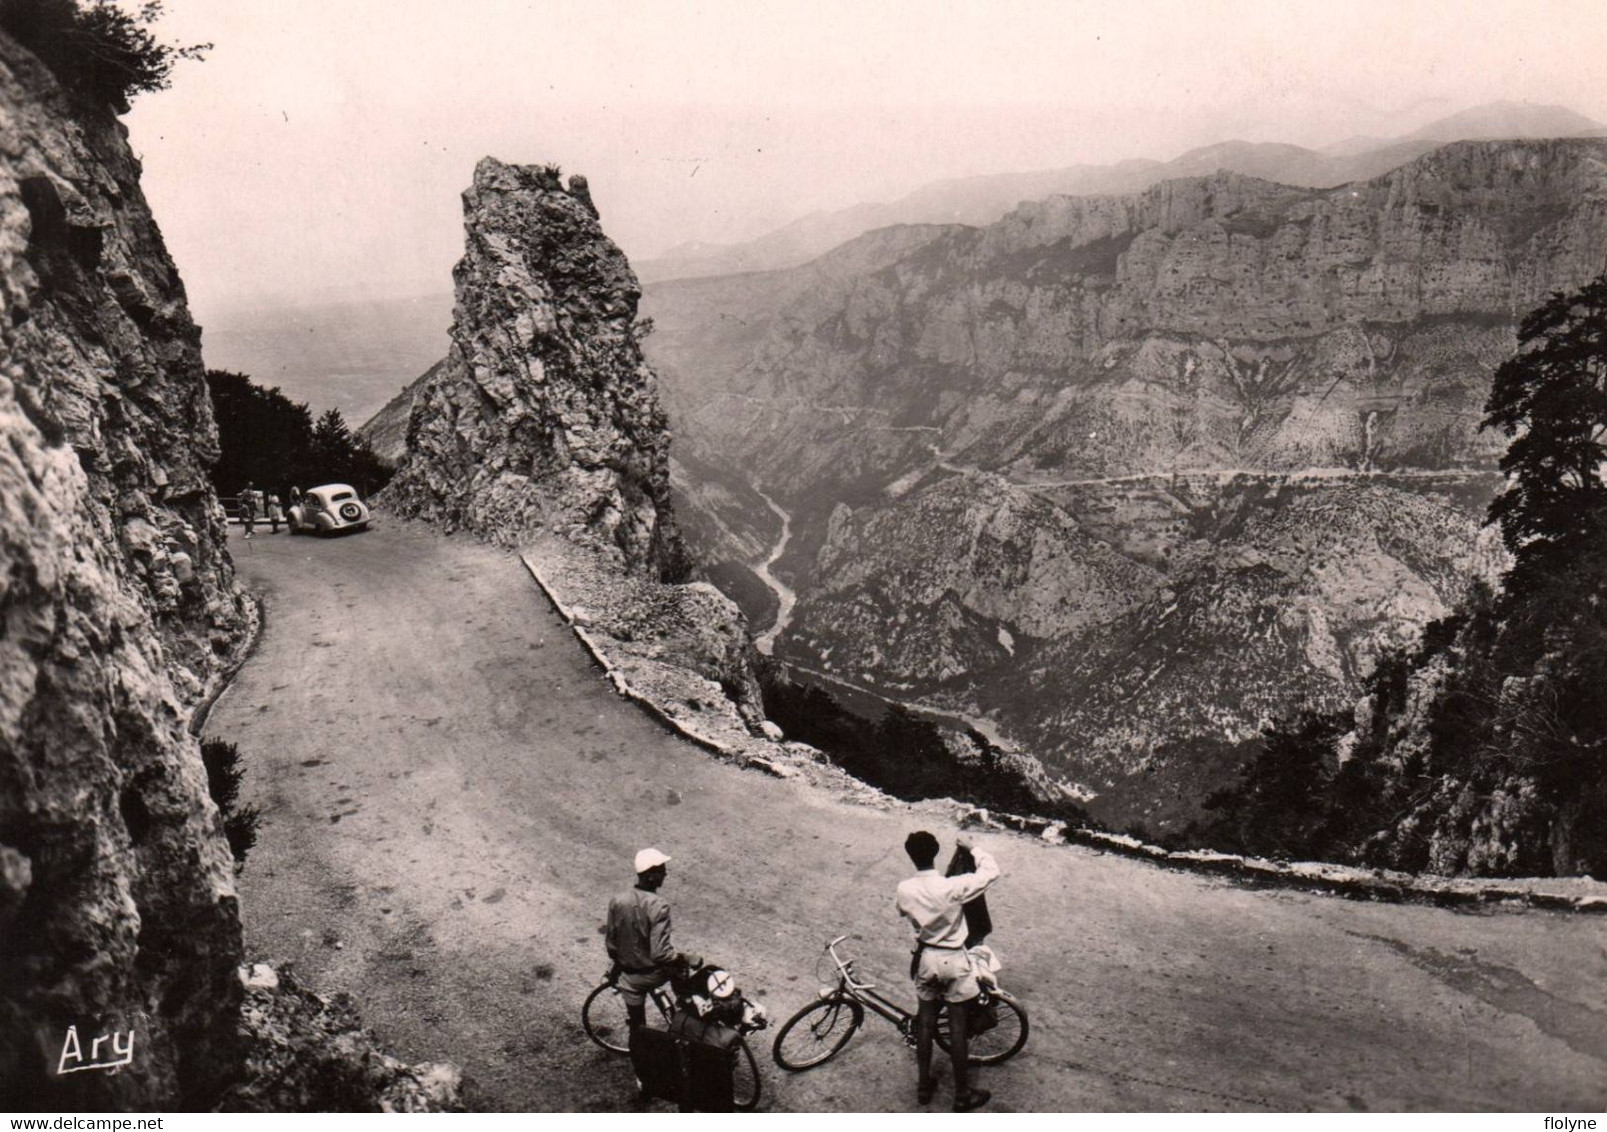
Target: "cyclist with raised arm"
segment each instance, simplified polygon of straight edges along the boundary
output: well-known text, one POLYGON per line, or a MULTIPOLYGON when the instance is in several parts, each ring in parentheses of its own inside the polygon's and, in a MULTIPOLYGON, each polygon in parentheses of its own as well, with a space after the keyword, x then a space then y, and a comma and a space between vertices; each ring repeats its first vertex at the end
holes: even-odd
POLYGON ((896 910, 916 927, 916 945, 910 969, 919 1002, 916 1030, 919 1104, 929 1104, 937 1086, 931 1072, 932 1048, 942 1006, 948 1004, 951 1059, 954 1077, 954 1112, 971 1111, 988 1102, 991 1093, 969 1086, 968 1010, 980 989, 965 943, 967 931, 963 905, 981 895, 1001 873, 991 853, 975 845, 968 833, 957 836, 957 845, 970 851, 975 860, 976 872, 945 878, 934 868, 940 846, 935 836, 924 830, 909 834, 904 846, 918 873, 897 885, 896 910))
POLYGON ((655 848, 646 848, 635 854, 634 865, 637 877, 635 887, 613 897, 609 904, 605 941, 606 950, 613 964, 607 979, 618 986, 626 1007, 629 1026, 633 1032, 645 1023, 647 993, 669 981, 678 966, 692 959, 675 950, 671 942, 671 916, 668 901, 657 892, 667 877, 667 864, 672 858, 655 848))

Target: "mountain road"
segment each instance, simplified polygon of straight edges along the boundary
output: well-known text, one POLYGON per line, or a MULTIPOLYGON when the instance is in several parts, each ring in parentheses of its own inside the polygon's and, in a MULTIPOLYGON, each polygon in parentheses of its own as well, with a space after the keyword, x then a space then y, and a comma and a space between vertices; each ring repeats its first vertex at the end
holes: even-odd
MULTIPOLYGON (((649 844, 668 852, 675 944, 723 964, 771 1012, 772 1029, 756 1036, 768 1110, 913 1110, 915 1062, 892 1028, 874 1017, 837 1060, 804 1074, 785 1074, 768 1057, 774 1028, 818 992, 822 944, 844 932, 863 970, 894 997, 913 1002, 907 983, 908 933, 893 913, 893 888, 910 870, 900 846, 910 829, 931 828, 949 851, 956 830, 940 806, 858 804, 811 785, 732 767, 669 733, 615 693, 511 553, 382 516, 374 530, 341 539, 231 536, 238 573, 266 609, 261 643, 207 719, 207 734, 239 743, 247 773, 242 798, 263 808, 261 835, 239 880, 250 957, 290 963, 319 992, 351 992, 366 1022, 399 1057, 460 1064, 479 1104, 493 1109, 612 1110, 637 1107, 629 1065, 589 1044, 579 1025, 580 1003, 607 967, 600 933, 610 892, 630 886, 632 853, 649 844)), ((997 1110, 1603 1110, 1607 1105, 1607 936, 1602 918, 1530 909, 1469 913, 1256 889, 1019 835, 983 835, 1005 871, 989 897, 1004 983, 1031 1011, 1032 1040, 1013 1062, 978 1072, 997 1110)))

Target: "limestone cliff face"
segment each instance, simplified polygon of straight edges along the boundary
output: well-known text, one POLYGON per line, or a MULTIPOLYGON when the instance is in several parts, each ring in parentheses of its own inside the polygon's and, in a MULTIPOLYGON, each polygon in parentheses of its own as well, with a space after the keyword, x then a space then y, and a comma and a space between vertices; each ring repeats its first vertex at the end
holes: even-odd
POLYGON ((0 939, 0 1106, 88 1110, 183 1106, 214 1094, 229 1067, 239 994, 236 966, 242 951, 231 863, 195 741, 185 729, 192 708, 242 640, 247 622, 224 545, 223 516, 204 473, 216 442, 198 342, 180 281, 145 203, 123 129, 110 114, 73 106, 32 56, 0 33, 0 939), (114 1030, 135 1035, 133 1063, 118 1072, 56 1073, 69 1026, 87 1043, 114 1030))
MULTIPOLYGON (((704 466, 760 484, 792 514, 792 543, 775 570, 799 595, 776 655, 855 681, 974 713, 983 708, 1056 771, 1117 798, 1132 780, 1160 792, 1207 791, 1215 784, 1183 766, 1197 750, 1224 751, 1297 702, 1348 703, 1380 650, 1443 614, 1472 576, 1488 569, 1473 541, 1503 438, 1477 430, 1493 369, 1513 351, 1517 319, 1551 291, 1578 286, 1607 264, 1607 140, 1579 139, 1445 145, 1380 178, 1317 190, 1226 174, 1169 181, 1130 195, 1059 197, 1025 204, 989 227, 925 226, 874 231, 798 269, 655 285, 644 306, 658 326, 646 348, 664 383, 689 477, 704 466)), ((753 565, 764 558, 732 540, 726 556, 753 565)))
POLYGON ((805 267, 735 280, 699 280, 656 287, 647 304, 660 332, 648 345, 685 443, 802 493, 905 472, 935 446, 960 461, 993 469, 1109 474, 1214 468, 1441 468, 1490 463, 1497 441, 1475 432, 1491 369, 1509 352, 1514 321, 1551 291, 1584 283, 1607 258, 1607 140, 1471 142, 1444 147, 1376 180, 1324 190, 1294 188, 1230 174, 1168 182, 1132 196, 1060 197, 1025 205, 988 228, 930 227, 873 233, 805 267))
POLYGON ((1017 643, 1086 632, 1140 605, 1160 588, 1164 576, 1157 568, 1123 555, 1089 533, 1085 525, 1048 500, 1016 489, 1001 477, 975 472, 942 480, 895 503, 838 509, 815 561, 808 597, 795 610, 795 627, 781 655, 865 679, 932 692, 951 682, 1011 663, 1017 643))
POLYGON ((552 168, 511 166, 486 157, 476 168, 473 185, 464 195, 468 248, 455 270, 456 305, 449 357, 426 379, 413 398, 403 466, 382 497, 387 508, 515 546, 550 530, 604 549, 629 570, 673 578, 684 572, 683 553, 669 502, 668 433, 652 375, 638 349, 638 284, 624 256, 604 234, 582 178, 572 177, 566 189, 552 168))
POLYGON ((1219 497, 1219 516, 1202 538, 1179 548, 1176 565, 1146 603, 1113 617, 1092 633, 1060 635, 978 685, 978 699, 1019 723, 1019 733, 1079 782, 1102 793, 1093 806, 1114 820, 1141 820, 1154 829, 1166 829, 1211 791, 1231 750, 1297 706, 1330 710, 1346 706, 1383 653, 1410 643, 1427 623, 1450 613, 1473 577, 1493 578, 1504 561, 1497 539, 1442 496, 1385 482, 1272 484, 1230 486, 1219 497))

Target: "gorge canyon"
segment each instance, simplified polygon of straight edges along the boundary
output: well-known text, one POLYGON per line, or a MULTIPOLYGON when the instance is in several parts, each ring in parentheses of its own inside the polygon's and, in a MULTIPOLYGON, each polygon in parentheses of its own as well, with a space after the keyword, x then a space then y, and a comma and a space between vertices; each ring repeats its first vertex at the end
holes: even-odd
POLYGON ((778 659, 897 698, 987 716, 1101 820, 1164 831, 1185 820, 1241 763, 1243 745, 1298 704, 1332 709, 1350 702, 1382 649, 1403 644, 1504 563, 1498 539, 1480 527, 1504 441, 1478 427, 1493 368, 1513 351, 1517 319, 1552 292, 1580 285, 1607 264, 1607 141, 1584 139, 1455 142, 1371 180, 1318 190, 1225 173, 1167 182, 1131 196, 1048 197, 985 227, 918 225, 872 231, 799 268, 654 284, 643 303, 657 328, 643 346, 663 380, 685 500, 681 514, 695 557, 733 577, 764 562, 778 525, 755 485, 791 514, 791 540, 773 571, 798 593, 797 610, 774 646, 778 659))

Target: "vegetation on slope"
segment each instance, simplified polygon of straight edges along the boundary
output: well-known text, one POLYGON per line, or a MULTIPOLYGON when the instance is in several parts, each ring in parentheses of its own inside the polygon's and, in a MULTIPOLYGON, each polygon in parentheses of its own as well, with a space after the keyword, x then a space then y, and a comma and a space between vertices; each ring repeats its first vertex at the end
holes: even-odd
POLYGON ((1416 648, 1380 662, 1356 715, 1306 716, 1271 728, 1238 784, 1210 799, 1217 818, 1194 832, 1223 847, 1262 853, 1321 857, 1434 872, 1494 875, 1602 873, 1607 867, 1607 704, 1599 696, 1607 675, 1607 490, 1601 475, 1607 432, 1607 281, 1606 274, 1573 294, 1557 294, 1522 321, 1519 350, 1495 374, 1483 424, 1511 440, 1501 464, 1509 483, 1488 510, 1514 558, 1497 594, 1477 587, 1454 616, 1429 626, 1416 648))
POLYGON ((392 471, 376 456, 366 441, 352 433, 338 410, 330 409, 314 420, 307 404, 292 402, 276 388, 266 389, 253 383, 247 375, 213 370, 206 373, 218 430, 221 456, 210 472, 219 495, 235 495, 249 483, 262 490, 274 490, 283 494, 292 486, 306 488, 330 482, 349 483, 365 496, 377 491, 389 480, 392 471))
POLYGON ((209 793, 218 808, 223 821, 225 833, 237 871, 242 868, 249 852, 256 844, 261 815, 259 808, 253 805, 239 805, 239 792, 246 772, 240 764, 240 753, 236 743, 210 738, 201 742, 201 753, 208 780, 209 793))
POLYGON ((169 88, 172 69, 180 59, 200 59, 212 45, 206 44, 180 46, 161 43, 149 30, 161 16, 162 3, 146 2, 130 13, 113 0, 0 0, 0 26, 41 60, 69 92, 93 106, 109 106, 119 113, 127 112, 132 96, 169 88))

